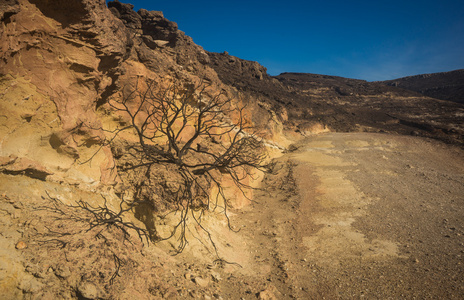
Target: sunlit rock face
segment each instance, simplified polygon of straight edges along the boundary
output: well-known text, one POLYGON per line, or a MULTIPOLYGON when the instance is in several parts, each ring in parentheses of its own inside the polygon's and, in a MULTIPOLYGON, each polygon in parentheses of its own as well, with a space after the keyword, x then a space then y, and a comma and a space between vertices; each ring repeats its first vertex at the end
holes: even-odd
POLYGON ((96 106, 104 97, 115 89, 114 81, 120 72, 120 65, 127 53, 131 43, 127 31, 121 21, 115 18, 107 9, 104 1, 64 1, 59 6, 56 2, 44 1, 20 1, 14 6, 3 20, 4 26, 0 45, 3 56, 0 66, 2 73, 2 85, 5 91, 2 106, 7 111, 6 118, 8 129, 3 128, 5 137, 0 151, 3 157, 13 154, 40 162, 52 172, 56 179, 63 178, 67 180, 92 184, 100 182, 112 183, 117 175, 108 168, 112 164, 111 152, 102 151, 93 167, 76 165, 77 160, 83 159, 93 151, 104 137, 96 112, 96 106))
MULTIPOLYGON (((220 80, 216 72, 211 66, 211 56, 177 28, 177 24, 164 18, 162 12, 142 10, 135 12, 132 5, 113 1, 106 6, 105 1, 82 0, 55 2, 37 0, 5 1, 1 7, 3 29, 0 43, 2 58, 0 62, 2 95, 2 117, 0 155, 6 163, 2 170, 33 169, 29 174, 40 174, 41 179, 74 184, 93 189, 101 185, 116 185, 120 180, 112 150, 104 141, 113 136, 105 130, 112 130, 117 127, 122 116, 108 105, 109 100, 123 97, 123 89, 145 80, 154 80, 161 83, 158 88, 164 88, 175 82, 187 86, 203 84, 208 85, 207 96, 213 96, 223 91, 236 107, 247 105, 244 111, 249 122, 259 129, 259 134, 268 140, 274 148, 281 149, 289 142, 282 137, 282 118, 277 116, 273 107, 256 100, 254 95, 243 94, 220 80), (30 162, 30 167, 23 166, 24 161, 30 162), (282 146, 276 146, 274 141, 282 142, 282 146)), ((256 63, 249 63, 256 72, 253 76, 262 79, 266 70, 256 63)), ((134 141, 135 137, 128 133, 123 138, 134 141)), ((237 196, 237 203, 246 203, 237 196)))

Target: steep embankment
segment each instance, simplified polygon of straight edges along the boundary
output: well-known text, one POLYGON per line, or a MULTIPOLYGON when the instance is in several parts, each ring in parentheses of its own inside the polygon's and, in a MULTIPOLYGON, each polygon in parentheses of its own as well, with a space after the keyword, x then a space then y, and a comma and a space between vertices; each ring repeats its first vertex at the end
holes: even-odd
POLYGON ((278 137, 280 122, 269 108, 261 108, 253 98, 242 96, 234 89, 221 83, 213 69, 209 67, 210 60, 208 54, 177 28, 177 24, 164 18, 161 12, 141 10, 135 13, 132 5, 109 1, 109 9, 103 0, 69 0, 65 8, 49 1, 33 0, 10 1, 2 6, 1 73, 2 119, 0 156, 9 161, 9 169, 25 170, 19 160, 14 163, 10 155, 26 159, 36 170, 46 170, 44 176, 57 181, 95 185, 101 184, 115 185, 119 180, 111 150, 104 141, 111 136, 104 130, 111 130, 120 125, 121 116, 108 105, 109 99, 121 99, 123 87, 133 87, 136 83, 151 80, 164 83, 160 88, 175 83, 186 88, 203 82, 209 86, 208 95, 214 95, 222 91, 238 105, 248 103, 247 108, 252 120, 267 138, 278 137), (93 159, 93 164, 78 164, 89 159, 103 144, 103 148, 93 159))
POLYGON ((464 70, 457 70, 448 72, 444 72, 411 76, 380 82, 380 83, 401 88, 418 92, 430 97, 438 99, 451 101, 463 104, 464 102, 464 70))

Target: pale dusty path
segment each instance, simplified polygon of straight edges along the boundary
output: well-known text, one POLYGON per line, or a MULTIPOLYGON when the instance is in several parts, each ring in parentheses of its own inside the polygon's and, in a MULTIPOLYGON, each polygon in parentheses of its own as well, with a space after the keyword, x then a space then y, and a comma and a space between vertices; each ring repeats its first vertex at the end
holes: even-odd
MULTIPOLYGON (((423 299, 427 298, 460 299, 464 297, 464 151, 438 143, 415 138, 382 134, 352 133, 337 133, 313 136, 300 143, 297 150, 278 159, 279 172, 266 178, 262 185, 270 192, 261 194, 251 209, 234 220, 245 226, 241 233, 248 236, 250 262, 245 266, 243 282, 251 281, 252 273, 266 282, 267 290, 278 298, 319 299, 355 298, 376 299, 423 299)), ((240 287, 235 286, 236 296, 243 295, 240 287)))

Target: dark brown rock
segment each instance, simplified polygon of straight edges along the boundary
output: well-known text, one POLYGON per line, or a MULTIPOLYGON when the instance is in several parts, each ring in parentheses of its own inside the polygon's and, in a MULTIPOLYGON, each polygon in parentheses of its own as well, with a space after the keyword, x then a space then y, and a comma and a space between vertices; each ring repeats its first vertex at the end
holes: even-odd
POLYGON ((112 1, 108 2, 108 8, 110 8, 114 15, 121 19, 126 26, 127 27, 133 29, 141 29, 142 19, 142 17, 134 11, 133 10, 134 6, 131 4, 120 3, 120 2, 116 0, 117 1, 112 1))
POLYGON ((19 4, 17 0, 2 0, 2 2, 0 2, 0 21, 6 20, 11 16, 19 12, 20 9, 19 4))

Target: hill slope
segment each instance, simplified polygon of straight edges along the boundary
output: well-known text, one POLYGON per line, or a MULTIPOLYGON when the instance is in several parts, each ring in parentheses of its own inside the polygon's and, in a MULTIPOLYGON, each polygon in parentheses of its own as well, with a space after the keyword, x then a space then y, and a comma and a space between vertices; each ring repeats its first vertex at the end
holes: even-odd
POLYGON ((464 69, 463 69, 453 71, 411 76, 380 82, 384 84, 418 92, 430 97, 443 100, 447 100, 459 103, 464 103, 464 69))
POLYGON ((266 74, 266 69, 255 62, 251 62, 223 53, 209 53, 211 60, 211 66, 225 84, 233 86, 253 99, 259 99, 261 103, 266 103, 280 116, 287 133, 296 132, 305 134, 327 130, 347 132, 352 131, 390 132, 436 138, 446 142, 462 144, 464 139, 464 104, 430 98, 419 93, 379 83, 333 76, 304 73, 285 73, 273 77, 266 74))

